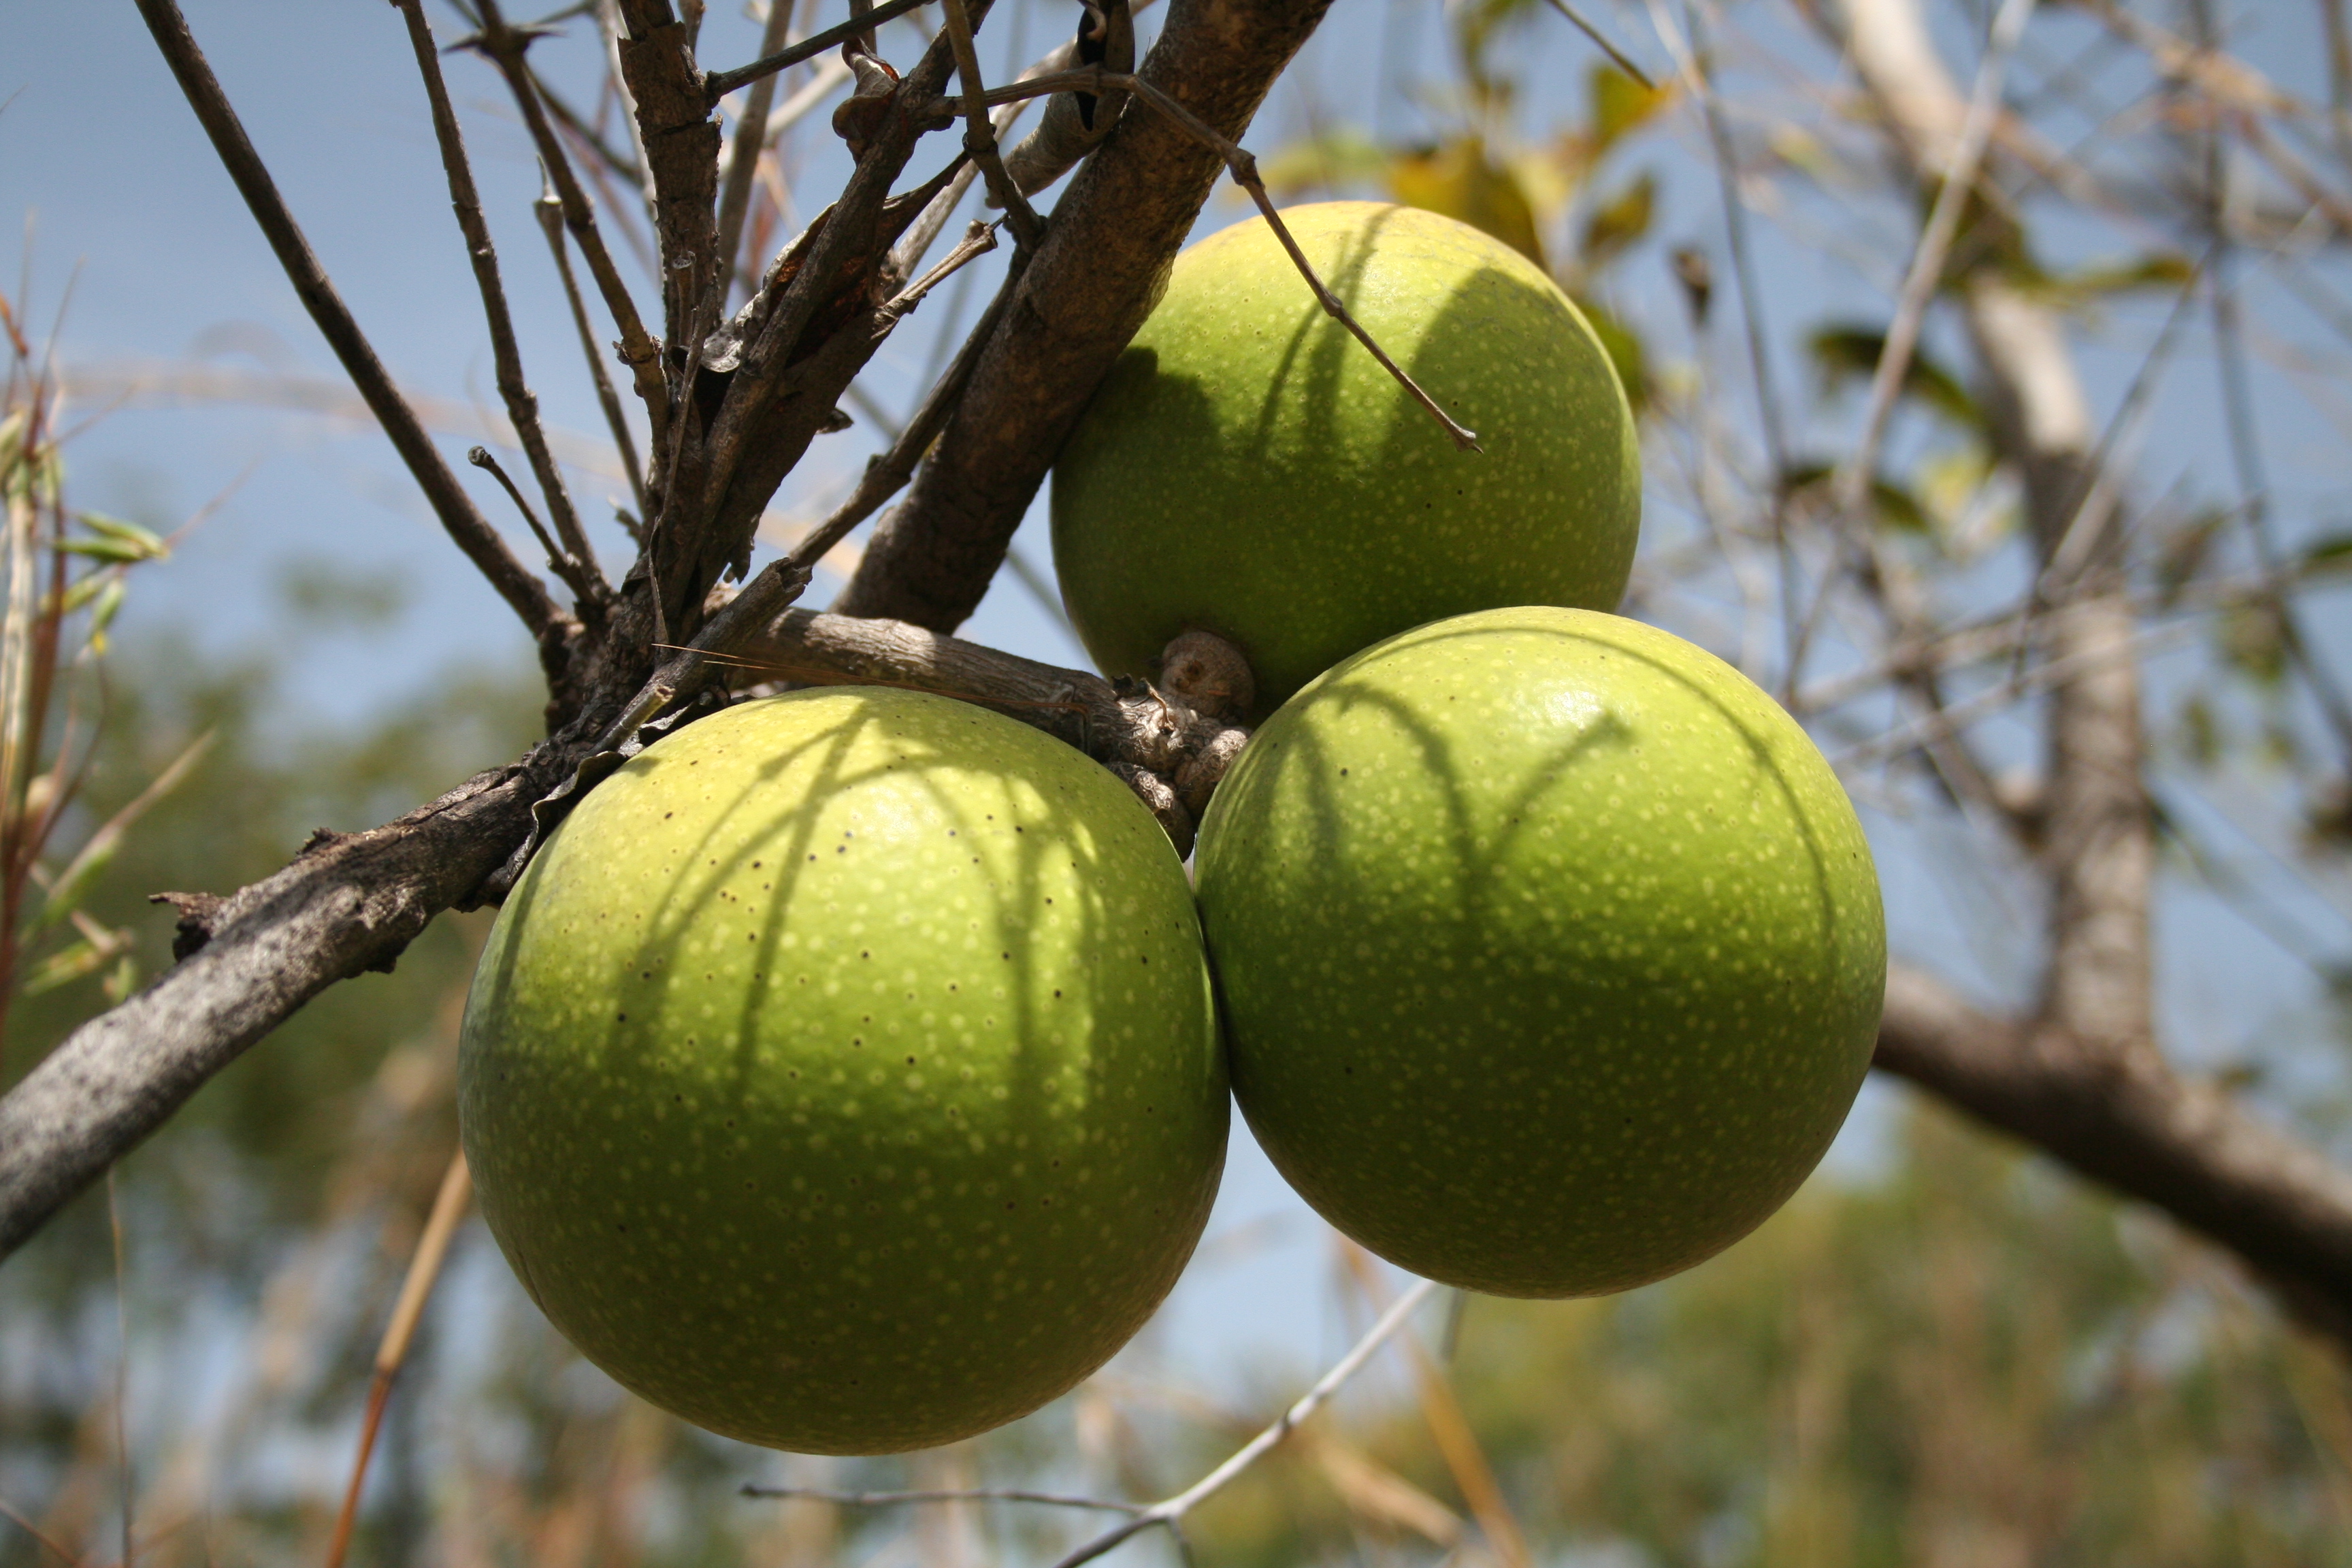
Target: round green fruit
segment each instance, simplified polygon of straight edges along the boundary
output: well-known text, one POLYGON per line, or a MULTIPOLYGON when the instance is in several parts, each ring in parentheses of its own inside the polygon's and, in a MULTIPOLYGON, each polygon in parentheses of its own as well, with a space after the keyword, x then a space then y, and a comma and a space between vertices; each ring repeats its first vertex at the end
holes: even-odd
POLYGON ((1557 1297, 1622 1290, 1698 1263, 1760 1224, 1810 1173, 1845 1117, 1871 1058, 1886 970, 1881 904, 1869 847, 1827 762, 1784 710, 1727 664, 1673 636, 1612 615, 1537 606, 1492 611, 1419 627, 1342 662, 1260 728, 1209 806, 1196 861, 1198 896, 1226 1016, 1235 1096, 1271 1160, 1320 1214, 1368 1247, 1414 1273, 1496 1295, 1557 1297))
POLYGON ((1023 1415, 1092 1373, 1139 1327, 1171 1286, 1204 1225, 1224 1156, 1228 1092, 1201 940, 1185 876, 1164 834, 1139 801, 1099 766, 1036 731, 974 707, 910 692, 834 689, 741 704, 655 743, 588 795, 531 863, 495 923, 467 1003, 458 1074, 463 1142, 490 1228, 537 1304, 587 1357, 646 1399, 720 1434, 800 1452, 879 1453, 950 1442, 1023 1415))
POLYGON ((1435 618, 1498 605, 1542 603, 1613 610, 1627 583, 1640 517, 1640 474, 1634 424, 1614 370, 1589 323, 1540 268, 1502 242, 1450 218, 1411 207, 1341 201, 1289 208, 1282 216, 1316 269, 1385 350, 1481 442, 1484 453, 1467 453, 1319 306, 1264 219, 1235 225, 1189 247, 1177 260, 1164 296, 1106 380, 1055 468, 1051 509, 1055 557, 1065 601, 1084 644, 1106 673, 1150 676, 1164 645, 1185 629, 1212 630, 1239 646, 1255 671, 1262 713, 1339 660, 1383 637, 1435 618))

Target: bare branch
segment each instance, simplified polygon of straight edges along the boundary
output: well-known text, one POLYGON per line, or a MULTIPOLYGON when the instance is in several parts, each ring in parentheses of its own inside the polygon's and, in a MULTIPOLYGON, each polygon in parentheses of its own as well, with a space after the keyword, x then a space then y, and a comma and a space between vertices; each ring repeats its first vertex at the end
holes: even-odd
POLYGON ((612 594, 597 565, 540 423, 538 403, 526 380, 491 236, 484 219, 459 127, 446 90, 436 50, 419 0, 394 0, 404 17, 425 84, 455 212, 471 259, 492 344, 496 379, 511 422, 539 484, 562 551, 549 552, 559 563, 567 562, 563 578, 578 596, 583 614, 600 616, 612 594))
POLYGON ((1042 223, 1015 181, 1007 173, 990 117, 986 92, 963 0, 941 0, 947 30, 963 87, 967 129, 963 150, 982 170, 993 204, 1005 211, 1019 251, 1032 251, 1042 235, 1042 223))
POLYGON ((318 834, 289 867, 226 899, 196 894, 159 896, 180 909, 179 963, 138 995, 76 1029, 0 1100, 0 1257, 5 1257, 174 1112, 204 1083, 327 986, 368 970, 386 970, 436 913, 468 902, 530 830, 530 809, 568 771, 565 753, 542 746, 517 763, 487 772, 391 825, 355 835, 318 834))
POLYGON ((668 420, 667 390, 662 379, 658 348, 649 335, 598 227, 593 205, 581 186, 562 144, 550 122, 524 57, 529 37, 504 25, 494 0, 482 0, 483 30, 473 38, 460 42, 487 57, 504 77, 537 149, 544 173, 555 188, 565 224, 583 256, 620 337, 619 356, 633 370, 635 391, 649 411, 655 451, 663 449, 668 420))
POLYGON ((1646 89, 1656 91, 1656 85, 1644 71, 1565 0, 1549 0, 1552 6, 1573 25, 1619 68, 1646 89))
POLYGON ((784 49, 732 70, 710 73, 705 77, 704 92, 712 105, 736 89, 814 58, 842 45, 866 38, 875 26, 915 10, 932 0, 885 0, 845 24, 814 35, 784 49))
POLYGON ((213 144, 306 308, 404 461, 446 531, 540 641, 544 651, 560 647, 567 626, 541 581, 520 563, 471 501, 406 403, 311 250, 173 0, 137 0, 141 13, 213 144))
MULTIPOLYGON (((740 115, 723 177, 717 224, 717 253, 721 265, 732 277, 760 157, 774 133, 768 122, 777 78, 771 74, 755 82, 740 115)), ((791 0, 772 0, 762 35, 762 53, 773 53, 788 35, 793 6, 791 0)))
POLYGON ((1143 1511, 1146 1505, 1120 1501, 1014 1489, 940 1489, 868 1492, 836 1491, 821 1489, 745 1485, 739 1489, 739 1495, 751 1498, 813 1500, 849 1507, 875 1508, 915 1504, 991 1501, 1018 1502, 1132 1514, 1143 1511))
POLYGON ((1891 972, 1874 1064, 1934 1092, 1991 1126, 2045 1150, 2084 1174, 2129 1197, 2150 1203, 2245 1260, 2305 1317, 2352 1351, 2352 1176, 2291 1137, 2248 1116, 2219 1088, 2185 1079, 2148 1057, 2118 1061, 2104 1043, 2057 1027, 1999 1018, 1971 1007, 1947 987, 1900 964, 1891 972))
POLYGON ((612 383, 570 262, 562 200, 550 188, 534 205, 560 278, 602 409, 625 469, 638 517, 644 517, 646 502, 642 464, 624 409, 612 383))
POLYGON ((1433 1281, 1418 1280, 1385 1311, 1363 1337, 1278 1419, 1189 1489, 1150 1507, 1061 1559, 1055 1568, 1076 1568, 1104 1555, 1136 1534, 1155 1526, 1173 1527, 1187 1512, 1249 1468, 1281 1442, 1362 1368, 1383 1343, 1407 1323, 1412 1314, 1438 1289, 1433 1281))

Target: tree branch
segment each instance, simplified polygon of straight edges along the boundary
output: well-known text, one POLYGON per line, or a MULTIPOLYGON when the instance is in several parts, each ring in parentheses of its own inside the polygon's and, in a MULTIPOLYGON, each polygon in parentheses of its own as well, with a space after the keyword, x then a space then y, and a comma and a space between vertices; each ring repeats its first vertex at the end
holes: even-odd
POLYGON ((2075 1036, 2058 1026, 2000 1018, 1980 1012, 1922 973, 1899 964, 1891 972, 1874 1065, 1929 1090, 1997 1130, 2032 1143, 2120 1194, 2155 1205, 2187 1226, 2242 1258, 2305 1318, 2352 1352, 2352 1176, 2284 1132, 2248 1116, 2226 1091, 2182 1078, 2147 1056, 2117 1057, 2104 1041, 2075 1036))
POLYGON ((447 533, 537 638, 552 679, 561 673, 570 621, 560 614, 541 581, 525 567, 472 502, 404 398, 312 251, 249 139, 173 0, 137 0, 141 14, 217 153, 307 310, 405 463, 447 533))
MULTIPOLYGON (((1153 293, 1223 168, 1219 155, 1163 119, 1126 115, 1075 176, 1014 298, 980 354, 969 389, 905 500, 879 527, 838 607, 852 615, 889 616, 942 631, 954 628, 976 607, 1024 513, 1094 390, 1148 313, 1153 293)), ((1177 0, 1139 75, 1227 138, 1243 132, 1275 79, 1319 21, 1329 0, 1177 0)))
POLYGON ((225 900, 204 894, 158 895, 181 910, 178 963, 141 994, 75 1030, 0 1101, 0 1258, 14 1250, 57 1211, 167 1119, 209 1079, 329 985, 368 970, 389 970, 401 952, 441 910, 465 905, 529 832, 532 806, 566 771, 563 752, 543 746, 516 763, 478 775, 443 797, 385 826, 349 837, 320 832, 283 870, 225 900))
MULTIPOLYGON (((1926 977, 1899 967, 1891 976, 1878 1061, 2127 1194, 2150 1202, 2240 1257, 2283 1289, 2291 1303, 2352 1350, 2352 1177, 2288 1135, 2259 1125, 2219 1089, 2181 1078, 2158 1049, 2154 1030, 2150 912, 2156 849, 2145 784, 2137 615, 2123 570, 2111 506, 2084 516, 2098 475, 2089 408, 2058 315, 1989 267, 1965 277, 1960 292, 1998 450, 2022 478, 2026 510, 2053 603, 2042 654, 2054 679, 2046 710, 2047 780, 2037 852, 2049 899, 2042 998, 2030 1020, 2000 1020, 1976 1012, 1926 977)), ((1929 41, 1915 0, 1843 0, 1848 53, 1915 178, 1924 184, 1950 163, 1969 110, 1929 41)))
POLYGON ((536 398, 527 384, 491 235, 484 219, 459 126, 446 87, 436 50, 419 0, 397 0, 426 89, 432 119, 461 233, 466 240, 492 343, 496 380, 513 427, 537 479, 562 551, 550 551, 551 562, 578 597, 582 616, 599 621, 611 595, 579 521, 565 483, 544 438, 536 398))

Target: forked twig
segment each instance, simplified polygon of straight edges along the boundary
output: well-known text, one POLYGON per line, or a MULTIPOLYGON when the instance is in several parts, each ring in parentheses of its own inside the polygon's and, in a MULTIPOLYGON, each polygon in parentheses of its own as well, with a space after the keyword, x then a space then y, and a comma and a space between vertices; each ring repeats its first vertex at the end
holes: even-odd
POLYGON ((529 36, 504 24, 494 0, 482 0, 482 31, 453 47, 471 47, 489 59, 505 79, 529 130, 546 175, 555 187, 566 226, 579 247, 620 336, 620 357, 632 367, 636 393, 645 403, 654 427, 654 447, 662 448, 668 421, 668 391, 662 378, 658 348, 647 331, 598 227, 594 207, 579 183, 562 143, 551 126, 525 59, 529 36))
POLYGON ((173 0, 137 0, 141 14, 205 130, 300 299, 456 543, 537 637, 543 640, 563 622, 545 587, 512 552, 464 490, 397 387, 307 242, 173 0))
POLYGON ((745 1485, 739 1489, 739 1495, 751 1498, 814 1500, 841 1506, 875 1508, 910 1504, 985 1501, 1019 1502, 1133 1514, 1143 1512, 1147 1505, 1121 1501, 1013 1489, 937 1489, 867 1492, 837 1491, 821 1489, 745 1485))
POLYGON ((646 494, 642 466, 625 413, 611 381, 569 258, 562 202, 550 186, 543 186, 543 194, 534 206, 558 272, 602 409, 622 461, 637 515, 642 519, 646 509, 646 494))
POLYGON ((877 25, 919 8, 932 0, 887 0, 845 24, 812 36, 776 53, 731 70, 709 74, 705 79, 705 93, 713 106, 729 92, 753 81, 816 57, 838 46, 866 37, 877 25))
POLYGON ((475 274, 492 344, 496 380, 510 421, 540 487, 562 553, 550 552, 585 610, 608 605, 614 595, 598 568, 541 427, 537 398, 528 386, 491 235, 484 218, 463 140, 420 0, 394 0, 405 22, 425 85, 452 202, 475 274))
MULTIPOLYGON (((731 280, 737 274, 736 259, 761 155, 772 134, 768 122, 777 79, 772 73, 755 82, 739 121, 723 174, 717 223, 717 255, 724 276, 731 280)), ((772 53, 782 46, 787 35, 793 8, 792 0, 772 0, 761 42, 762 53, 772 53)))
POLYGON ((447 1167, 413 1257, 391 1319, 378 1350, 357 1456, 327 1554, 327 1568, 341 1568, 354 1527, 367 1468, 393 1386, 443 1263, 451 1238, 471 1195, 470 1171, 461 1151, 447 1167))
POLYGON ((981 170, 993 204, 1004 211, 1018 250, 1024 253, 1033 249, 1043 234, 1043 223, 1006 168, 994 132, 970 22, 962 0, 942 0, 942 12, 963 90, 967 128, 962 148, 981 170))
POLYGON ((1412 1312, 1438 1289, 1433 1281, 1420 1279, 1381 1315, 1366 1334, 1281 1416, 1188 1489, 1145 1509, 1060 1560, 1054 1568, 1074 1568, 1099 1558, 1140 1531, 1155 1526, 1174 1527, 1189 1510, 1223 1488, 1278 1445, 1367 1363, 1379 1348, 1408 1321, 1412 1312))

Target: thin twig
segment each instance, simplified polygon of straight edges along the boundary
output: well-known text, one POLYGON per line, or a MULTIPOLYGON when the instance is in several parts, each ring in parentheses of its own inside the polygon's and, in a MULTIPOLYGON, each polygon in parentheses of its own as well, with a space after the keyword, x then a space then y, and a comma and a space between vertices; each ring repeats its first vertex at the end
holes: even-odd
MULTIPOLYGON (((1153 83, 1135 74, 1107 71, 1097 67, 1045 74, 980 94, 982 107, 1075 89, 1100 94, 1105 89, 1128 90, 1168 119, 1171 123, 1218 154, 1236 184, 1248 193, 1324 310, 1350 332, 1394 380, 1428 411, 1461 451, 1483 451, 1474 432, 1460 425, 1388 354, 1320 279, 1270 200, 1252 153, 1222 135, 1153 83)), ((941 98, 929 106, 929 114, 953 113, 956 100, 941 98)), ((969 98, 962 104, 969 113, 969 98)))
MULTIPOLYGON (((735 260, 750 204, 759 159, 772 133, 767 125, 777 79, 772 73, 755 82, 739 120, 723 177, 718 216, 717 255, 727 278, 732 280, 737 271, 735 260)), ((763 55, 780 48, 789 31, 793 0, 771 0, 761 47, 763 55)))
POLYGON ((579 597, 584 613, 608 605, 613 596, 583 530, 559 468, 548 447, 540 419, 538 401, 526 379, 492 238, 483 215, 459 126, 446 89, 437 52, 419 0, 394 0, 405 22, 425 89, 452 202, 477 279, 493 349, 495 376, 510 421, 540 487, 556 537, 563 546, 559 566, 568 558, 564 579, 579 597))
POLYGON ((541 523, 524 494, 485 447, 478 445, 468 450, 468 462, 490 474, 509 496, 546 555, 551 569, 577 592, 584 592, 577 579, 580 574, 577 563, 570 560, 541 523))
POLYGON ((1439 1288, 1433 1280, 1419 1280, 1382 1314, 1366 1334, 1280 1417, 1189 1489, 1150 1507, 1060 1560, 1055 1568, 1073 1568, 1100 1557, 1147 1528, 1173 1525, 1195 1506, 1225 1486, 1280 1443, 1366 1364, 1382 1344, 1406 1324, 1413 1311, 1439 1288))
POLYGON ((648 410, 656 451, 663 447, 669 417, 668 393, 661 374, 659 351, 646 328, 599 229, 593 205, 580 184, 562 143, 550 123, 524 58, 530 37, 504 25, 494 0, 483 0, 483 30, 464 44, 488 58, 507 82, 538 152, 545 175, 554 185, 567 228, 579 247, 620 336, 620 358, 632 368, 635 390, 648 410))
POLYGON ((1686 0, 1685 16, 1693 37, 1691 48, 1685 51, 1661 8, 1661 0, 1650 0, 1654 23, 1701 107, 1715 167, 1751 374, 1758 399, 1759 422, 1771 468, 1769 524, 1776 557, 1783 640, 1782 694, 1792 691, 1799 656, 1800 619, 1796 605, 1796 560, 1788 525, 1790 453, 1770 360, 1760 291, 1756 279, 1744 198, 1738 189, 1737 149, 1711 78, 1705 40, 1698 16, 1686 0))
POLYGON ((739 1489, 739 1495, 751 1498, 813 1500, 850 1507, 886 1507, 898 1505, 974 1501, 1020 1502, 1133 1514, 1143 1512, 1148 1505, 1121 1501, 1013 1489, 943 1489, 866 1492, 838 1491, 810 1488, 772 1487, 747 1484, 739 1489))
POLYGON ((991 118, 971 26, 962 0, 942 0, 942 12, 964 94, 967 129, 963 142, 964 151, 981 169, 993 203, 1005 212, 1018 251, 1033 250, 1044 230, 1041 220, 1005 168, 991 118))
POLYGON ((1548 0, 1551 5, 1576 26, 1622 70, 1647 90, 1656 91, 1656 85, 1645 72, 1565 0, 1548 0))
POLYGON ((399 391, 315 256, 255 149, 173 0, 137 0, 142 16, 220 157, 309 312, 401 456, 446 531, 537 637, 545 640, 563 621, 544 586, 517 558, 469 499, 399 391))
POLYGON ((1941 184, 1898 295, 1896 310, 1874 367, 1861 437, 1832 479, 1832 499, 1842 518, 1855 519, 1876 471, 1877 458, 1894 406, 1908 372, 1927 307, 1942 277, 1947 258, 1998 118, 2000 89, 2009 61, 2038 0, 2005 0, 1996 17, 1962 126, 1941 176, 1941 184))
POLYGON ((352 1538, 367 1469, 393 1387, 439 1272, 450 1241, 472 1193, 470 1172, 461 1151, 446 1168, 376 1355, 359 1447, 326 1558, 327 1568, 341 1568, 352 1538))
POLYGON ((714 105, 728 93, 753 81, 819 56, 838 46, 866 37, 875 26, 919 8, 932 0, 887 0, 847 23, 814 35, 783 49, 735 69, 709 74, 705 79, 705 89, 710 103, 714 105))
POLYGON ((571 264, 566 240, 562 203, 551 189, 543 185, 543 194, 534 206, 565 294, 599 401, 622 462, 637 514, 642 518, 646 506, 642 466, 625 409, 611 381, 571 264))

